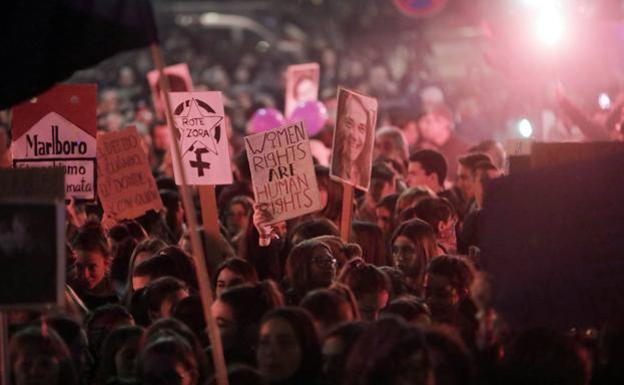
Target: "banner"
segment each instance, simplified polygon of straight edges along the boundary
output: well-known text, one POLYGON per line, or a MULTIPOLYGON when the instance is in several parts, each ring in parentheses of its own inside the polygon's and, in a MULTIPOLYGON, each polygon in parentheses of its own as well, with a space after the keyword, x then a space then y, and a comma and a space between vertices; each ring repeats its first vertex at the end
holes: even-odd
POLYGON ((346 89, 339 88, 338 95, 338 106, 336 122, 333 138, 331 170, 330 174, 332 178, 362 190, 367 191, 370 185, 373 148, 378 104, 376 99, 368 96, 362 95, 346 89))
POLYGON ((141 216, 148 210, 160 211, 163 206, 154 178, 152 174, 142 145, 142 141, 135 127, 131 126, 124 131, 107 133, 99 135, 97 149, 98 171, 99 179, 97 188, 99 197, 105 212, 110 217, 117 219, 131 219, 141 216))
MULTIPOLYGON (((188 66, 185 62, 171 66, 165 67, 164 72, 169 81, 170 92, 188 92, 193 90, 193 85, 192 80, 188 66)), ((159 74, 157 70, 154 70, 147 73, 147 77, 152 96, 152 99, 157 118, 162 120, 166 119, 165 108, 165 102, 160 88, 159 79, 159 74)))
POLYGON ((318 63, 308 63, 288 66, 286 74, 285 117, 290 117, 297 104, 308 101, 314 101, 318 99, 319 84, 320 76, 320 68, 318 63))
POLYGON ((65 198, 73 197, 77 199, 95 200, 96 178, 96 84, 64 84, 55 86, 42 95, 13 107, 12 144, 11 148, 14 168, 35 167, 62 167, 65 173, 65 198))
MULTIPOLYGON (((225 123, 225 116, 221 92, 171 92, 170 97, 175 127, 180 136, 179 141, 183 167, 188 185, 209 185, 232 184, 232 179, 228 141, 225 123)), ((174 161, 174 170, 176 183, 181 185, 180 171, 174 161)))
POLYGON ((245 144, 253 183, 253 187, 256 203, 260 205, 261 210, 268 210, 272 218, 270 224, 301 216, 321 209, 320 197, 310 147, 308 134, 303 122, 301 121, 267 131, 251 135, 245 137, 245 144))

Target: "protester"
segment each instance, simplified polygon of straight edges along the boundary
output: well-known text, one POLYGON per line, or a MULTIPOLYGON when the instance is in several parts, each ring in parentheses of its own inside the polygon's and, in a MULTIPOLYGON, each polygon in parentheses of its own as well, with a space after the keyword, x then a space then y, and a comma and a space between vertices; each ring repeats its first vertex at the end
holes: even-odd
POLYGON ((266 376, 270 384, 318 384, 320 379, 321 359, 321 353, 319 339, 310 316, 307 312, 301 309, 288 307, 274 310, 265 315, 261 323, 259 334, 259 344, 257 354, 258 369, 266 376))
POLYGON ((435 233, 429 224, 419 219, 412 219, 401 224, 395 231, 391 239, 393 264, 398 269, 404 274, 404 280, 410 292, 418 296, 423 295, 425 272, 430 261, 438 254, 435 233))

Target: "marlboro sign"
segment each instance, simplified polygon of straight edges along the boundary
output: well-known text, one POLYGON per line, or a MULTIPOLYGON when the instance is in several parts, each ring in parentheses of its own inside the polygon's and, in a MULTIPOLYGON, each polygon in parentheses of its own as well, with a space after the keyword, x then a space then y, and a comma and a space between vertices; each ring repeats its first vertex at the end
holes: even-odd
POLYGON ((17 105, 13 110, 13 141, 11 149, 15 168, 35 167, 62 167, 65 173, 65 198, 73 197, 77 199, 91 200, 95 199, 96 183, 96 136, 95 113, 96 89, 95 85, 59 85, 36 98, 17 105))

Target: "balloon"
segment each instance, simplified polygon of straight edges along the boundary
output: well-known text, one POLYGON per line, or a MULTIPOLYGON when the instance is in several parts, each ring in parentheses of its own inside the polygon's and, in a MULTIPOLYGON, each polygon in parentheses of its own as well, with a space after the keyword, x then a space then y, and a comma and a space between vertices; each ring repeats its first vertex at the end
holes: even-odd
POLYGON ((328 116, 326 108, 322 102, 318 101, 306 101, 298 104, 293 111, 289 119, 292 122, 303 120, 308 131, 309 136, 312 137, 319 133, 324 126, 328 116))
POLYGON ((264 131, 281 126, 284 122, 284 117, 281 112, 273 108, 259 108, 253 115, 250 122, 250 126, 253 133, 263 132, 264 131))

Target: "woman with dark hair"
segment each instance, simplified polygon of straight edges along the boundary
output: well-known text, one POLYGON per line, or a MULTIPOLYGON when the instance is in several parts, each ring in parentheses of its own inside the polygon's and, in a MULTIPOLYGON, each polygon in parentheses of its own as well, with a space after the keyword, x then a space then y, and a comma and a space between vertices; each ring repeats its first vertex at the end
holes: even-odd
POLYGON ((112 260, 111 252, 103 230, 99 223, 87 222, 79 230, 72 244, 76 259, 72 276, 69 280, 70 285, 88 308, 92 310, 99 306, 109 303, 116 303, 118 301, 110 276, 110 268, 112 260))
POLYGON ((337 259, 337 270, 340 270, 345 263, 352 258, 361 257, 363 252, 361 247, 356 243, 345 243, 339 236, 331 235, 322 235, 311 239, 318 240, 325 243, 332 251, 333 256, 337 259))
POLYGON ((41 384, 54 385, 78 385, 77 377, 68 348, 56 332, 50 328, 43 330, 39 327, 28 327, 17 332, 11 339, 9 346, 11 385, 37 385, 41 384))
POLYGON ((147 343, 141 351, 138 366, 138 376, 142 385, 201 385, 198 364, 193 353, 193 348, 180 336, 174 335, 160 337, 147 343))
POLYGON ((335 279, 336 273, 336 260, 333 255, 330 248, 324 243, 318 240, 310 239, 297 244, 291 251, 286 262, 286 275, 289 288, 287 292, 287 303, 293 305, 298 304, 301 299, 308 292, 317 288, 329 287, 335 279))
POLYGON ((340 274, 339 281, 347 285, 352 291, 356 299, 360 315, 363 320, 371 321, 377 319, 381 309, 385 307, 389 297, 390 287, 390 283, 386 275, 377 267, 371 264, 367 264, 361 259, 353 259, 346 264, 340 274))
MULTIPOLYGON (((198 384, 202 384, 207 378, 209 361, 206 354, 201 345, 196 335, 182 322, 174 318, 164 318, 156 321, 146 329, 141 345, 144 352, 147 345, 163 338, 172 337, 183 340, 186 345, 189 346, 193 356, 193 360, 195 363, 195 367, 198 373, 198 384)), ((141 373, 141 366, 138 369, 139 376, 141 373)), ((140 365, 142 361, 139 361, 140 365)))
POLYGON ((217 268, 213 277, 213 289, 217 298, 219 297, 223 291, 230 287, 243 284, 256 284, 258 281, 258 276, 253 266, 248 262, 241 258, 234 257, 223 261, 217 268))
POLYGON ((375 223, 363 221, 354 221, 352 224, 353 233, 352 234, 354 242, 360 245, 363 252, 362 255, 362 259, 366 262, 378 266, 385 266, 391 264, 390 258, 388 258, 383 232, 375 223))
POLYGON ((251 365, 255 365, 255 357, 259 324, 264 314, 273 309, 283 306, 283 298, 273 281, 264 281, 253 285, 244 285, 233 287, 224 291, 220 297, 212 304, 211 309, 220 331, 225 355, 228 363, 236 362, 251 365))
POLYGON ((429 224, 419 219, 412 219, 401 224, 395 231, 391 239, 391 245, 393 265, 404 273, 406 283, 411 293, 419 296, 423 296, 423 283, 428 263, 437 255, 437 245, 435 233, 429 224))
POLYGON ((299 385, 318 384, 320 379, 321 359, 320 343, 310 315, 304 309, 289 307, 274 310, 265 315, 261 321, 257 354, 258 369, 268 380, 270 384, 289 385, 287 384, 299 385))
POLYGON ((228 232, 228 238, 231 239, 233 244, 236 244, 239 238, 243 236, 249 223, 249 218, 253 212, 253 201, 250 197, 242 195, 237 195, 228 202, 226 210, 223 211, 222 223, 224 223, 228 232))
POLYGON ((344 385, 401 385, 405 384, 416 385, 424 385, 433 383, 429 357, 426 349, 425 338, 420 329, 408 325, 399 319, 391 318, 383 318, 371 324, 354 345, 348 358, 344 375, 344 385))
POLYGON ((88 340, 86 332, 82 327, 80 323, 73 319, 65 315, 56 315, 54 316, 41 318, 44 324, 54 329, 59 335, 69 350, 73 363, 74 367, 79 378, 85 383, 88 376, 93 368, 93 359, 89 352, 88 340))
POLYGON ((343 377, 347 360, 352 349, 358 338, 362 335, 369 325, 368 322, 358 321, 340 324, 336 326, 328 331, 324 338, 322 345, 323 369, 322 369, 325 382, 330 385, 338 385, 343 383, 343 377))
POLYGON ((136 369, 139 347, 144 331, 143 327, 135 326, 122 326, 112 331, 105 340, 102 346, 100 361, 97 370, 95 380, 95 385, 105 385, 131 383, 136 378, 137 374, 136 369))
POLYGON ((334 136, 332 156, 332 174, 349 181, 356 186, 368 187, 370 180, 370 171, 369 166, 372 162, 372 150, 374 138, 374 112, 369 110, 360 97, 350 92, 339 92, 338 108, 339 114, 334 136))

